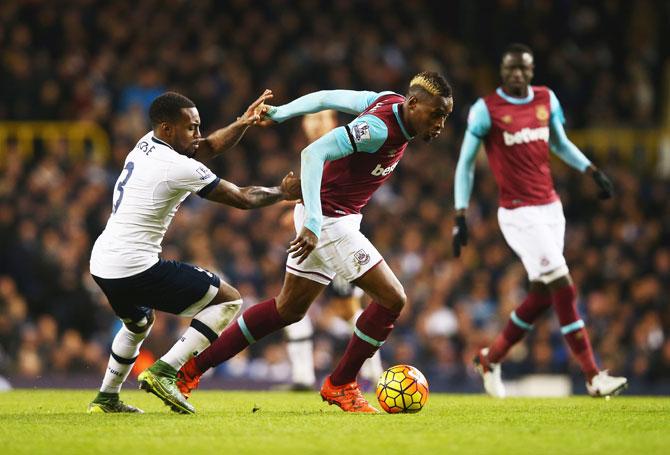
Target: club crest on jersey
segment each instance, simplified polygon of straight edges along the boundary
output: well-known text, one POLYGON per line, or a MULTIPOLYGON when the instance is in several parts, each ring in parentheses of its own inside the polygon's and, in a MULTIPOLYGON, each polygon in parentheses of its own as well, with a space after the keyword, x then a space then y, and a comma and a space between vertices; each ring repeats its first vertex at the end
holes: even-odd
POLYGON ((513 120, 511 115, 504 115, 501 119, 503 123, 507 124, 511 124, 513 120))
POLYGON ((351 131, 355 142, 358 143, 362 142, 364 140, 368 140, 371 138, 369 125, 363 121, 352 126, 351 131))
POLYGON ((357 251, 354 254, 354 259, 356 263, 360 266, 366 265, 370 260, 370 255, 367 253, 362 249, 357 251))
POLYGON ((199 166, 196 171, 200 176, 200 180, 205 180, 211 176, 211 173, 209 169, 203 166, 199 166))
POLYGON ((549 113, 545 105, 538 105, 536 109, 536 118, 541 122, 546 123, 549 118, 549 113))

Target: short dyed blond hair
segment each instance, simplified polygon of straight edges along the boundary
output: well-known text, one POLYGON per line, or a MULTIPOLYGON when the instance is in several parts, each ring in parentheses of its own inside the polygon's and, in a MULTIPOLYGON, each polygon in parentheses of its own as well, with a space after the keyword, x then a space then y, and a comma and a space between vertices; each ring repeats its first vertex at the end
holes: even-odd
POLYGON ((434 96, 451 97, 452 95, 452 91, 451 87, 445 78, 437 72, 431 72, 425 71, 420 73, 419 73, 412 78, 410 82, 410 91, 414 88, 419 88, 434 96))

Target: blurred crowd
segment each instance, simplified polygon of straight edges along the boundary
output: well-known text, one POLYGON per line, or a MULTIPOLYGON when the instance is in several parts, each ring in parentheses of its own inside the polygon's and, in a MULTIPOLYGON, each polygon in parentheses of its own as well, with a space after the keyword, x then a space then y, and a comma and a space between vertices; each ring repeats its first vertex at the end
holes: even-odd
MULTIPOLYGON (((89 253, 110 212, 112 187, 128 151, 148 129, 147 108, 152 99, 166 89, 177 89, 197 102, 205 133, 230 122, 266 87, 273 89, 278 104, 313 90, 340 88, 404 91, 411 75, 426 68, 446 73, 454 88, 456 108, 441 139, 432 144, 412 143, 392 179, 378 191, 364 213, 363 229, 403 282, 410 302, 382 353, 384 363, 414 363, 436 384, 454 384, 474 379, 468 365, 475 349, 488 342, 523 298, 528 284, 524 270, 499 233, 496 217, 496 187, 482 153, 469 214, 472 238, 460 260, 453 260, 450 245, 453 216, 453 173, 470 103, 496 86, 500 53, 510 41, 524 41, 536 51, 536 82, 552 87, 565 107, 569 129, 608 126, 657 127, 663 107, 661 75, 670 53, 661 31, 670 18, 667 2, 649 0, 588 2, 498 0, 491 15, 489 2, 305 1, 119 1, 73 0, 64 4, 29 0, 0 3, 0 120, 91 120, 109 132, 113 154, 106 159, 72 157, 65 141, 40 142, 31 157, 11 141, 0 159, 0 374, 28 378, 52 374, 97 373, 103 371, 118 322, 88 272, 89 253)), ((556 161, 553 170, 568 222, 564 252, 580 292, 579 303, 602 366, 643 381, 670 380, 670 210, 666 201, 670 182, 630 159, 656 150, 613 150, 595 160, 617 184, 617 198, 604 203, 597 200, 594 182, 556 161)), ((294 234, 291 227, 277 228, 277 221, 291 208, 284 204, 246 213, 191 196, 176 215, 163 244, 163 257, 191 262, 216 272, 239 289, 247 305, 277 293, 283 280, 286 245, 294 234)), ((208 164, 221 177, 239 184, 277 184, 288 170, 299 171, 299 152, 306 144, 298 120, 267 129, 250 129, 240 145, 208 164)), ((556 318, 548 314, 530 335, 530 342, 514 348, 504 370, 507 377, 541 372, 578 374, 561 339, 556 318)), ((281 336, 274 336, 235 358, 214 373, 230 377, 283 381, 290 376, 281 336)), ((351 333, 317 304, 308 314, 317 324, 315 363, 320 373, 330 370, 351 333)), ((188 322, 161 313, 143 349, 142 363, 166 352, 188 322)))

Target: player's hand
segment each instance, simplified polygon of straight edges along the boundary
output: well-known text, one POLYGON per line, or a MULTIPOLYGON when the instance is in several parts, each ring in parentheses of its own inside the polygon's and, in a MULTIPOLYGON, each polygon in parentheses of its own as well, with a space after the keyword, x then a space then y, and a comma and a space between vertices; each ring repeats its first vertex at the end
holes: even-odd
POLYGON ((465 217, 464 213, 456 216, 455 220, 455 224, 453 228, 453 237, 452 241, 453 251, 455 257, 460 257, 461 249, 462 246, 466 246, 468 241, 468 231, 465 217))
POLYGON ((296 200, 302 198, 301 187, 301 182, 300 178, 296 177, 292 171, 284 177, 280 185, 280 189, 283 195, 285 200, 296 200))
POLYGON ((298 258, 298 264, 301 264, 315 248, 318 242, 318 238, 312 231, 305 227, 303 227, 295 239, 290 242, 287 252, 291 255, 291 258, 298 258))
POLYGON ((261 117, 256 123, 257 126, 266 127, 272 126, 276 124, 277 122, 270 118, 269 115, 272 111, 276 109, 276 107, 269 105, 265 105, 266 109, 262 112, 261 117))
POLYGON ((242 116, 237 119, 247 126, 257 124, 265 115, 269 109, 269 106, 265 105, 265 101, 272 98, 273 94, 271 90, 266 89, 247 109, 242 116))
POLYGON ((599 186, 600 190, 598 194, 599 198, 604 200, 609 199, 613 196, 613 185, 610 179, 606 175, 605 173, 598 169, 593 169, 592 176, 598 186, 599 186))

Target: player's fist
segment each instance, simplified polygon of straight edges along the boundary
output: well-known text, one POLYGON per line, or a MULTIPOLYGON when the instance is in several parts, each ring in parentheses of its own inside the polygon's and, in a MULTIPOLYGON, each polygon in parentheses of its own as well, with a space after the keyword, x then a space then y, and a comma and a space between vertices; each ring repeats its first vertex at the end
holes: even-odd
POLYGON ((605 173, 598 169, 594 169, 592 173, 592 177, 600 189, 598 196, 601 199, 610 199, 613 195, 613 185, 610 179, 606 175, 605 173))
POLYGON ((455 257, 459 257, 461 252, 461 247, 467 245, 468 239, 468 231, 465 217, 464 213, 456 216, 452 234, 453 234, 452 244, 453 248, 453 252, 455 257))
POLYGON ((280 185, 280 189, 283 195, 285 200, 296 200, 302 198, 301 187, 301 181, 298 177, 294 176, 293 172, 291 171, 284 177, 280 185))
POLYGON ((303 226, 301 230, 294 240, 290 242, 287 252, 291 255, 292 258, 298 258, 298 264, 301 264, 315 248, 318 242, 318 237, 312 231, 303 226))

